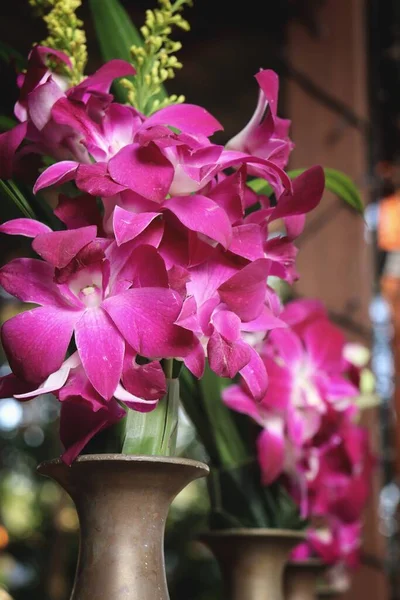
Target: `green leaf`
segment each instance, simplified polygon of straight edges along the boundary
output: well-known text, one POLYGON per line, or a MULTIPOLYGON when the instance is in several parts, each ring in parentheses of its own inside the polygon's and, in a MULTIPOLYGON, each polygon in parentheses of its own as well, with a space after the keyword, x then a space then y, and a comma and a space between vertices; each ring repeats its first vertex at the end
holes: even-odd
POLYGON ((324 170, 326 181, 326 188, 342 199, 359 213, 363 214, 364 210, 364 206, 359 192, 357 187, 352 180, 352 179, 342 172, 331 168, 325 168, 324 170))
MULTIPOLYGON (((142 37, 119 0, 89 0, 90 7, 97 36, 102 56, 105 61, 117 58, 131 62, 131 58, 130 49, 132 45, 143 46, 143 41, 142 37)), ((116 97, 121 102, 126 102, 126 91, 120 84, 116 83, 115 88, 116 97)), ((164 89, 160 95, 160 100, 167 95, 164 89)), ((128 77, 129 80, 135 80, 132 78, 128 77)))
POLYGON ((22 183, 11 180, 0 180, 0 195, 15 205, 17 209, 21 212, 24 217, 30 218, 41 221, 54 229, 64 228, 62 224, 57 218, 49 205, 41 194, 34 195, 30 187, 22 183))
POLYGON ((251 189, 258 194, 265 195, 269 197, 273 194, 273 190, 270 184, 267 183, 264 179, 260 178, 256 178, 256 179, 251 180, 248 184, 251 189))
POLYGON ((12 119, 4 115, 0 115, 0 131, 4 132, 5 131, 12 129, 16 124, 16 122, 12 119))
POLYGON ((168 380, 168 388, 165 397, 160 400, 156 408, 150 412, 144 413, 134 410, 128 409, 125 421, 125 429, 123 435, 122 454, 174 456, 176 452, 176 444, 178 421, 179 393, 179 379, 168 380))
MULTIPOLYGON (((324 168, 325 180, 325 188, 335 194, 362 215, 364 211, 364 207, 358 190, 352 179, 342 172, 331 168, 324 168)), ((263 179, 258 178, 251 181, 249 185, 256 193, 268 196, 272 195, 273 191, 272 187, 263 179)), ((288 176, 292 179, 303 173, 306 169, 297 169, 287 172, 288 176)))
POLYGON ((26 67, 27 61, 25 57, 19 52, 12 47, 7 44, 3 42, 0 42, 0 60, 7 63, 14 63, 19 71, 26 67))
POLYGON ((8 181, 0 180, 0 194, 4 197, 12 202, 20 211, 25 217, 35 219, 36 215, 26 197, 22 194, 17 185, 13 181, 9 180, 8 181))

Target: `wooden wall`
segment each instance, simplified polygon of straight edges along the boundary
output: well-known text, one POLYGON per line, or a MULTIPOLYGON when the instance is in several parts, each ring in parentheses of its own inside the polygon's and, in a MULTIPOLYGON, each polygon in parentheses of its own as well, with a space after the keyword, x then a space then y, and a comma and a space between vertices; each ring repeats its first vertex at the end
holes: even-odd
MULTIPOLYGON (((363 219, 353 213, 334 197, 327 193, 319 208, 312 216, 300 241, 299 268, 301 278, 297 286, 297 292, 302 295, 320 297, 332 312, 339 316, 349 337, 369 344, 370 328, 368 309, 372 286, 373 271, 372 250, 365 240, 365 228, 363 219)), ((308 77, 310 81, 339 102, 349 107, 361 123, 368 118, 367 90, 365 0, 325 0, 318 14, 318 36, 313 36, 299 24, 290 24, 288 32, 288 57, 294 68, 308 77)), ((364 200, 368 201, 368 140, 362 127, 356 127, 319 99, 311 95, 296 81, 289 79, 287 90, 287 111, 293 123, 292 136, 296 144, 292 167, 303 167, 315 164, 341 169, 353 178, 362 189, 364 200)), ((354 578, 352 590, 345 598, 349 600, 384 600, 389 597, 384 572, 376 567, 364 565, 354 578)), ((374 483, 373 497, 366 513, 364 552, 380 561, 384 557, 385 544, 378 532, 377 502, 380 485, 379 473, 374 483)), ((375 444, 379 450, 379 429, 376 411, 372 408, 364 417, 370 427, 375 444)))

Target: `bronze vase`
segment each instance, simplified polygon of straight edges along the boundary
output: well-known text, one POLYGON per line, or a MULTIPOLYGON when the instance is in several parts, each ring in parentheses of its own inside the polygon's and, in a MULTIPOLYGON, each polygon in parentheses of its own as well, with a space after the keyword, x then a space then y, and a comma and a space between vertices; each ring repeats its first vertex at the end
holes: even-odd
POLYGON ((272 529, 232 529, 228 530, 213 531, 202 536, 202 541, 208 546, 215 556, 219 564, 224 583, 225 591, 224 600, 284 600, 283 583, 284 569, 292 549, 304 539, 303 533, 297 531, 272 529))
POLYGON ((67 491, 76 505, 80 524, 80 548, 77 568, 71 600, 169 600, 165 571, 163 545, 165 523, 171 501, 190 482, 209 473, 208 466, 193 460, 157 456, 105 455, 82 455, 69 467, 59 460, 45 462, 38 466, 39 473, 55 480, 67 491))
POLYGON ((285 573, 285 600, 316 600, 317 596, 317 586, 320 579, 326 571, 326 565, 319 560, 310 559, 302 562, 292 562, 287 565, 285 573))

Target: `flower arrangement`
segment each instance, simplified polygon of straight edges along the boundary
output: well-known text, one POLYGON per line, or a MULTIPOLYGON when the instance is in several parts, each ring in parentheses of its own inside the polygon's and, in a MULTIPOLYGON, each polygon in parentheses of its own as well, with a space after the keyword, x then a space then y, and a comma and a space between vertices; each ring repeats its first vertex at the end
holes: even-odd
POLYGON ((306 519, 328 515, 327 527, 334 532, 335 547, 322 541, 320 529, 310 530, 308 546, 298 552, 318 552, 329 563, 343 558, 339 537, 347 550, 349 534, 357 548, 360 516, 372 466, 365 433, 356 422, 360 372, 347 358, 345 340, 317 301, 297 301, 284 306, 270 282, 276 278, 291 285, 297 278, 295 241, 304 228, 306 214, 320 203, 325 184, 360 209, 358 194, 343 175, 317 167, 295 172, 285 171, 293 145, 289 137, 290 122, 277 115, 279 80, 272 70, 261 70, 255 75, 260 90, 256 109, 248 124, 223 147, 209 139, 223 126, 203 107, 185 103, 182 95, 166 95, 164 85, 182 65, 175 56, 181 45, 170 37, 174 28, 189 29, 181 11, 190 0, 159 0, 159 8, 146 12, 146 22, 126 58, 115 57, 89 76, 84 75, 87 57, 83 24, 76 16, 80 0, 29 0, 48 24, 49 38, 30 52, 26 71, 18 75, 19 98, 14 108, 19 124, 0 135, 0 189, 18 204, 24 216, 0 225, 1 233, 30 237, 37 258, 17 258, 0 270, 0 285, 19 300, 36 305, 7 321, 2 328, 2 342, 13 372, 0 380, 0 394, 24 401, 51 391, 61 403, 60 430, 64 461, 70 465, 79 454, 89 450, 169 455, 175 452, 180 382, 183 404, 193 420, 215 468, 211 481, 215 525, 303 527, 306 519), (349 516, 346 500, 357 486, 357 506, 349 516), (20 192, 19 181, 36 194, 30 203, 20 192), (121 103, 110 91, 112 85, 121 103))
MULTIPOLYGON (((13 396, 22 402, 49 392, 60 402, 60 437, 64 450, 61 459, 70 466, 81 453, 117 453, 143 455, 175 455, 179 403, 189 414, 213 467, 209 481, 212 528, 307 528, 307 541, 294 551, 294 560, 318 556, 327 564, 350 568, 357 567, 364 509, 374 462, 365 430, 358 423, 367 356, 354 360, 354 350, 317 300, 298 300, 283 304, 276 290, 276 281, 290 285, 297 280, 295 241, 304 229, 306 215, 320 203, 325 186, 360 211, 361 203, 356 189, 343 174, 316 166, 306 170, 286 171, 293 144, 289 136, 290 121, 278 117, 279 76, 271 70, 260 70, 255 76, 260 90, 256 109, 248 124, 224 146, 210 139, 223 126, 203 107, 187 103, 181 94, 167 95, 164 86, 182 66, 176 55, 182 45, 171 37, 175 28, 190 28, 181 13, 190 0, 158 0, 158 8, 148 11, 140 36, 129 22, 132 46, 119 48, 96 72, 86 76, 87 51, 83 22, 75 15, 81 0, 29 0, 48 25, 49 37, 30 51, 26 70, 18 74, 19 97, 14 112, 19 123, 0 135, 0 190, 21 209, 21 217, 1 224, 0 233, 31 238, 34 257, 14 259, 0 269, 0 286, 29 307, 3 324, 0 337, 12 371, 0 380, 0 397, 13 396)), ((127 20, 117 0, 109 0, 98 7, 102 15, 114 9, 122 28, 127 20)))
POLYGON ((61 404, 60 437, 65 447, 64 460, 70 463, 97 433, 122 420, 119 449, 124 452, 171 452, 176 423, 169 398, 182 363, 200 380, 207 360, 211 370, 221 377, 233 377, 240 372, 256 400, 264 396, 268 380, 265 365, 257 351, 246 340, 248 333, 263 333, 283 326, 277 294, 265 284, 269 273, 292 281, 296 251, 293 242, 302 229, 305 214, 318 205, 325 185, 322 168, 313 167, 291 181, 284 170, 292 145, 288 137, 288 122, 276 116, 278 78, 271 70, 260 71, 256 77, 260 87, 258 108, 248 126, 225 147, 215 144, 208 138, 222 126, 203 107, 175 102, 183 99, 172 96, 159 105, 156 99, 161 84, 179 64, 172 57, 178 47, 169 37, 172 23, 185 28, 180 12, 184 4, 162 1, 157 12, 148 11, 144 47, 131 49, 136 66, 115 58, 89 77, 83 76, 82 36, 75 36, 75 43, 55 43, 55 17, 61 18, 63 3, 56 3, 47 20, 54 32, 48 41, 54 47, 36 46, 31 50, 26 73, 19 75, 20 96, 14 111, 20 123, 0 136, 1 178, 24 177, 27 156, 39 157, 40 173, 32 189, 36 194, 49 187, 59 198, 53 213, 55 230, 39 220, 20 218, 1 225, 1 232, 32 238, 32 248, 39 258, 15 259, 1 269, 0 282, 6 291, 23 301, 39 305, 8 320, 2 327, 2 341, 13 372, 2 380, 2 394, 25 400, 46 392, 54 392, 61 404), (109 92, 113 80, 133 76, 133 84, 125 80, 130 104, 118 104, 109 92), (274 190, 276 204, 260 198, 248 185, 249 177, 259 179, 274 190), (288 235, 269 239, 268 229, 276 219, 284 219, 288 235))

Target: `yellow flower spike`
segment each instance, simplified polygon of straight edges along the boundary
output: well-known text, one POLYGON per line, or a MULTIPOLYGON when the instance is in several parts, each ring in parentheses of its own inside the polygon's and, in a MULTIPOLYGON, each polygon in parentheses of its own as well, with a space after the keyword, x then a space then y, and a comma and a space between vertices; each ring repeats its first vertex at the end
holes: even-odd
POLYGON ((57 63, 54 67, 59 72, 70 80, 71 85, 75 85, 83 79, 87 58, 86 36, 83 27, 83 22, 75 15, 76 11, 82 4, 82 0, 29 0, 29 3, 43 19, 47 26, 48 32, 48 37, 40 43, 44 45, 62 51, 69 56, 71 60, 72 68, 57 63))
POLYGON ((175 95, 162 99, 156 97, 161 91, 160 84, 175 76, 175 71, 183 66, 174 55, 182 46, 181 42, 172 40, 170 36, 174 27, 188 31, 190 27, 188 22, 182 17, 181 13, 185 7, 194 5, 192 0, 158 0, 158 8, 146 10, 145 24, 141 28, 144 43, 143 47, 135 46, 131 48, 132 63, 137 72, 133 82, 134 93, 124 84, 128 92, 128 101, 139 110, 148 115, 161 108, 176 103, 184 102, 184 97, 175 95))

